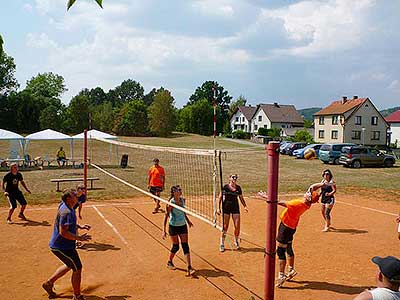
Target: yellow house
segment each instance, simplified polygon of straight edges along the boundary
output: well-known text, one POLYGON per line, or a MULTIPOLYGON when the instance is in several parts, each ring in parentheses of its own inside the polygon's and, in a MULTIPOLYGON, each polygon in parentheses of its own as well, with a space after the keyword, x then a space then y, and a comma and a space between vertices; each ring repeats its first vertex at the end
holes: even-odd
POLYGON ((359 98, 355 96, 351 99, 344 97, 340 100, 335 101, 315 114, 314 115, 314 122, 315 126, 314 139, 317 143, 352 143, 366 145, 387 145, 387 140, 388 124, 369 98, 359 98))

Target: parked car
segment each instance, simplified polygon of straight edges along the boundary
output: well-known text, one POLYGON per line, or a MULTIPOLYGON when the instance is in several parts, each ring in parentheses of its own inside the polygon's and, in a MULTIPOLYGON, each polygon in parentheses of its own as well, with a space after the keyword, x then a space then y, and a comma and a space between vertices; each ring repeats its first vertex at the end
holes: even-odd
POLYGON ((320 149, 319 152, 319 158, 322 162, 326 164, 328 163, 339 164, 339 156, 340 158, 342 148, 348 146, 356 146, 355 144, 349 143, 340 143, 336 144, 323 144, 320 149))
POLYGON ((317 158, 319 154, 319 150, 322 145, 320 144, 311 144, 309 145, 308 145, 303 148, 297 149, 293 151, 293 155, 297 158, 303 159, 304 158, 304 154, 306 150, 311 148, 315 150, 317 156, 317 158))
POLYGON ((280 146, 280 153, 283 154, 287 154, 286 152, 286 148, 287 148, 294 142, 286 142, 286 143, 280 146))
POLYGON ((395 157, 391 155, 386 154, 374 148, 367 147, 363 146, 353 146, 349 147, 345 147, 342 149, 342 153, 339 160, 339 163, 345 166, 350 166, 355 168, 359 168, 362 166, 379 166, 392 167, 395 163, 395 157))
POLYGON ((302 142, 296 142, 294 143, 293 143, 289 146, 285 148, 286 154, 290 155, 291 156, 293 155, 293 151, 294 151, 298 149, 304 148, 307 144, 308 143, 302 142))

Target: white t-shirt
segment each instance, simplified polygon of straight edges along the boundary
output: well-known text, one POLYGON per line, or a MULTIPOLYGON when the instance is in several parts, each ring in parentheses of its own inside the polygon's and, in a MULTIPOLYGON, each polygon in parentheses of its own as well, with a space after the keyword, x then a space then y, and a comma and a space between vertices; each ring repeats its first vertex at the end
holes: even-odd
POLYGON ((376 288, 372 290, 367 291, 370 292, 372 295, 372 299, 375 300, 400 300, 400 292, 396 292, 392 290, 385 288, 376 288))

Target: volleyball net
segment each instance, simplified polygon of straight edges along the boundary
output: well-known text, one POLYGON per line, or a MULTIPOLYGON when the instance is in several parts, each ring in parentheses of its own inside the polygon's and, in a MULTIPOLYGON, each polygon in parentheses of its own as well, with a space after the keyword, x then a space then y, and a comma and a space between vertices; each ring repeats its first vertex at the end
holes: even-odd
POLYGON ((179 185, 182 189, 185 200, 185 212, 221 230, 221 218, 217 215, 218 201, 221 184, 222 173, 221 152, 212 150, 179 148, 144 145, 104 139, 95 139, 88 142, 88 155, 90 162, 90 166, 119 182, 133 189, 141 195, 155 198, 166 204, 176 206, 170 203, 170 186, 179 185), (153 158, 159 158, 159 165, 165 169, 165 189, 158 198, 148 191, 148 170, 153 164, 153 158))

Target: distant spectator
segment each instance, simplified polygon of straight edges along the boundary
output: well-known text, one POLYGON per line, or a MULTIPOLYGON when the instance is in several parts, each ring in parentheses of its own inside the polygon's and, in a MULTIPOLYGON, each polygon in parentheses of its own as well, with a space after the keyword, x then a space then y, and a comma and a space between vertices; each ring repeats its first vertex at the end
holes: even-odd
POLYGON ((388 256, 383 258, 376 256, 372 258, 372 262, 378 266, 378 271, 375 278, 377 287, 371 290, 366 290, 361 293, 352 300, 400 300, 400 294, 399 290, 400 284, 400 260, 392 256, 388 256))
POLYGON ((398 224, 398 238, 400 241, 400 214, 396 219, 396 221, 398 224))
MULTIPOLYGON (((148 174, 148 186, 150 193, 151 193, 156 196, 160 197, 160 193, 164 190, 165 182, 165 172, 164 168, 159 165, 159 159, 154 157, 153 161, 154 165, 149 169, 148 174)), ((155 202, 155 207, 152 213, 154 214, 158 212, 161 207, 160 204, 160 200, 153 198, 155 202)))
POLYGON ((63 151, 63 147, 59 147, 61 148, 58 150, 56 155, 57 159, 58 166, 61 167, 61 162, 62 164, 63 168, 66 162, 66 154, 64 150, 63 151))
POLYGON ((78 202, 77 203, 74 207, 75 211, 78 207, 78 213, 79 219, 83 220, 82 219, 82 206, 86 201, 86 192, 85 185, 83 184, 79 184, 77 187, 77 198, 78 202))

